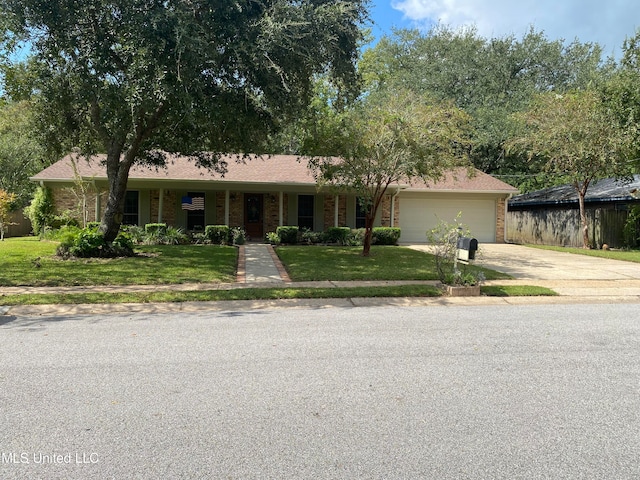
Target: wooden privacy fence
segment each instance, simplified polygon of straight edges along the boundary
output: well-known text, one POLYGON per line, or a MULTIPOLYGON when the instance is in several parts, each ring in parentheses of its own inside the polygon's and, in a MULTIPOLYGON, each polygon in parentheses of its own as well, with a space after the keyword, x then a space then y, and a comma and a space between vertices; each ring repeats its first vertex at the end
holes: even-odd
MULTIPOLYGON (((583 247, 579 209, 538 209, 536 210, 527 210, 507 211, 507 241, 512 243, 549 245, 573 247, 583 247)), ((634 245, 625 245, 624 228, 628 215, 627 210, 617 210, 609 208, 593 208, 587 210, 590 245, 594 248, 601 248, 604 243, 613 248, 621 248, 634 245)), ((636 225, 636 239, 638 229, 636 225)))
POLYGON ((31 234, 32 230, 32 226, 30 220, 24 216, 23 211, 18 211, 11 214, 10 222, 16 225, 10 225, 5 232, 5 237, 14 237, 25 236, 31 234))

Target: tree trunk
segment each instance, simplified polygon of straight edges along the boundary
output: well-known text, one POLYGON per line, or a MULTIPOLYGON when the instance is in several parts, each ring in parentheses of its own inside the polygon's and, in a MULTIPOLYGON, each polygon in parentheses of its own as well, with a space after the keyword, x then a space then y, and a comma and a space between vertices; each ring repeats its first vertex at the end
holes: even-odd
POLYGON ((589 242, 588 227, 588 222, 586 214, 585 203, 586 187, 583 189, 578 189, 579 208, 581 223, 582 232, 583 240, 583 248, 587 249, 590 248, 589 242))
POLYGON ((365 234, 363 242, 363 250, 362 255, 367 258, 370 254, 370 252, 372 241, 372 231, 375 215, 371 212, 367 212, 365 216, 365 234))
POLYGON ((109 193, 103 216, 101 222, 100 231, 103 235, 106 242, 110 244, 114 241, 118 234, 123 220, 124 212, 124 208, 129 172, 132 163, 126 154, 121 162, 120 155, 120 150, 117 148, 107 154, 107 173, 109 185, 109 193))

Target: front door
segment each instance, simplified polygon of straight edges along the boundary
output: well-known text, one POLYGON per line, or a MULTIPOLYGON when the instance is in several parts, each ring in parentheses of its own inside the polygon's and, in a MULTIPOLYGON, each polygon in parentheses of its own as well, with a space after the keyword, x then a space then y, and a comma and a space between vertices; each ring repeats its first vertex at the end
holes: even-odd
POLYGON ((245 230, 248 237, 252 240, 261 240, 263 236, 263 194, 245 194, 245 230))

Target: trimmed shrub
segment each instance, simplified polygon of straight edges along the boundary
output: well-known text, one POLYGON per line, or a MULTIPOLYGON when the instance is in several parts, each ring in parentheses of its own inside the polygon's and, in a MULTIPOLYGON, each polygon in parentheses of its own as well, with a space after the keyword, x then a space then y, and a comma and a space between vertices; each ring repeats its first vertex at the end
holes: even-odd
POLYGON ((204 234, 207 241, 212 244, 221 245, 228 243, 230 236, 230 230, 229 226, 225 225, 207 225, 205 228, 204 234))
POLYGON ((145 233, 149 235, 150 234, 157 234, 162 235, 166 234, 167 228, 167 224, 165 223, 148 223, 150 224, 145 224, 145 233))
POLYGON ((324 233, 324 238, 327 243, 336 243, 340 245, 346 245, 348 237, 352 230, 348 227, 328 227, 324 233))
POLYGON ((397 227, 373 227, 373 243, 377 245, 396 245, 401 235, 401 229, 397 227))
POLYGON ((298 236, 299 228, 298 226, 277 226, 276 233, 280 239, 282 243, 289 244, 296 244, 298 240, 298 236))

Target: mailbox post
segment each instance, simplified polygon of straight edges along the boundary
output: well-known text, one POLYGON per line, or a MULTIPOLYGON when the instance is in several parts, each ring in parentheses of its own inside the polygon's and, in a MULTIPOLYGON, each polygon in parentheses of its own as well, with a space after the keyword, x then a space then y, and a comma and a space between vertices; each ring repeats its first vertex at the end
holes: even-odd
POLYGON ((455 257, 454 266, 454 271, 457 271, 457 263, 460 262, 465 264, 469 264, 469 261, 474 260, 476 252, 478 248, 478 243, 477 239, 468 237, 460 237, 457 241, 457 249, 455 257))

